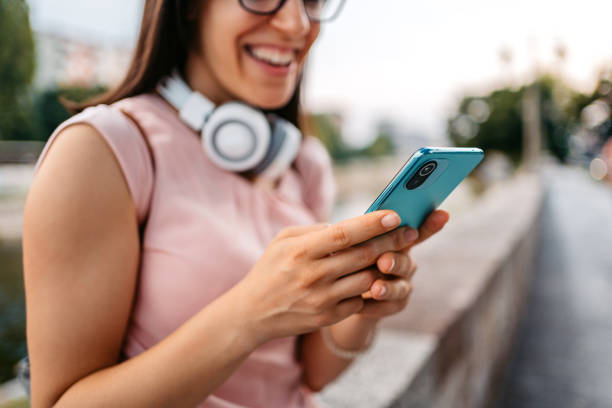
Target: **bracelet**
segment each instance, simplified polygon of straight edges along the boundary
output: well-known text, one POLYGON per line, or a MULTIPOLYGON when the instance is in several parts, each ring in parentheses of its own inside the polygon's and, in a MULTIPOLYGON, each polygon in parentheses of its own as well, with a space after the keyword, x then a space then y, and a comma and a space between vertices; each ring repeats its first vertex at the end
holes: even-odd
POLYGON ((374 328, 370 331, 366 340, 366 345, 362 349, 358 350, 349 350, 339 347, 333 338, 331 331, 330 326, 325 326, 321 328, 321 334, 324 342, 328 349, 335 355, 342 358, 347 359, 352 359, 362 354, 371 348, 375 336, 376 328, 374 328))

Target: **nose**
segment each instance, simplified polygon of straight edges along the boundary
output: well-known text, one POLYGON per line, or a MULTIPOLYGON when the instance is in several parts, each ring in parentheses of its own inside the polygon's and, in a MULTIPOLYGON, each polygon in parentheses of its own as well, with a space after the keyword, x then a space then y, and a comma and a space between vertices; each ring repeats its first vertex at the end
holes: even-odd
POLYGON ((304 8, 303 0, 289 0, 271 17, 270 24, 277 29, 287 34, 293 38, 297 38, 305 36, 310 30, 310 21, 304 8))

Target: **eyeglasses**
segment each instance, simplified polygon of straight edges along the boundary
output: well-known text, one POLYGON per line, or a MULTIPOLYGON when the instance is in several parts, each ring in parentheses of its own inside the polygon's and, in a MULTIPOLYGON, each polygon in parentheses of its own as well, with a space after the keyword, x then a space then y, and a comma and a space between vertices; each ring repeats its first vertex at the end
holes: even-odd
MULTIPOLYGON (((345 0, 303 0, 304 8, 309 19, 314 22, 328 22, 336 18, 339 14, 344 4, 345 0)), ((285 4, 287 0, 239 0, 242 7, 248 11, 260 15, 271 15, 277 12, 285 4)))

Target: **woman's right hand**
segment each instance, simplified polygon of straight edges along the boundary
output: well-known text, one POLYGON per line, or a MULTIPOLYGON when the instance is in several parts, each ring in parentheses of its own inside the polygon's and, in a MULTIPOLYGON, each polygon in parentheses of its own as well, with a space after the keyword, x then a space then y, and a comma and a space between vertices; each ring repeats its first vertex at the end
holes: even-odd
POLYGON ((321 224, 288 227, 281 230, 268 246, 263 254, 250 272, 235 288, 240 290, 240 295, 246 315, 245 320, 260 344, 275 338, 306 333, 337 322, 361 310, 364 304, 361 294, 367 291, 378 276, 375 263, 379 256, 388 251, 397 251, 408 246, 414 238, 414 234, 405 234, 412 228, 406 227, 395 229, 400 222, 399 216, 392 210, 381 210, 353 218, 333 225, 321 224))

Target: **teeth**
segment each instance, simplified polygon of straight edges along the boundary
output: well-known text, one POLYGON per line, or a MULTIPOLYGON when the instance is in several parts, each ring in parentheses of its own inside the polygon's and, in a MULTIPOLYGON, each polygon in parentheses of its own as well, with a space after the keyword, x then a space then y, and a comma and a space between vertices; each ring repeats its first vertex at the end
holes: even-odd
POLYGON ((250 49, 252 54, 257 58, 269 63, 277 65, 287 65, 292 62, 294 58, 294 54, 291 52, 281 51, 275 48, 261 47, 251 47, 250 49))

